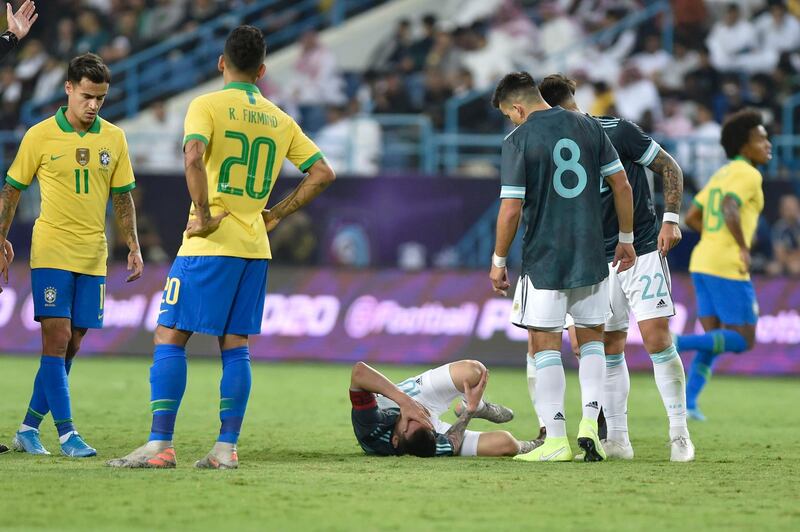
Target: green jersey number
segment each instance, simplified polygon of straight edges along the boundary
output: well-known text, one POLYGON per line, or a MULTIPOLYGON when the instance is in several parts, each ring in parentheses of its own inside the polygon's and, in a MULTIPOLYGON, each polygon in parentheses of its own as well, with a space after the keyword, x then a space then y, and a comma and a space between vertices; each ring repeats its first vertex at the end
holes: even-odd
POLYGON ((272 139, 265 137, 257 137, 251 142, 244 133, 232 131, 225 131, 225 137, 237 140, 241 143, 241 151, 239 155, 226 158, 220 168, 218 184, 218 192, 239 196, 243 195, 245 191, 249 197, 258 200, 264 199, 269 193, 271 185, 276 153, 276 145, 272 139), (238 165, 247 166, 247 178, 244 190, 230 185, 230 174, 232 167, 238 165), (256 173, 262 148, 266 146, 266 163, 264 173, 258 187, 256 183, 256 173))
POLYGON ((704 222, 703 225, 703 230, 711 232, 715 232, 721 229, 724 223, 724 217, 722 211, 722 201, 724 196, 721 190, 717 188, 709 190, 709 195, 707 205, 703 213, 704 222))
POLYGON ((84 168, 81 173, 81 169, 75 169, 75 191, 78 195, 82 193, 87 194, 89 193, 89 169, 84 168), (83 181, 83 188, 82 190, 81 183, 83 181), (81 175, 83 176, 83 180, 81 179, 81 175))
POLYGON ((562 138, 556 144, 553 150, 553 158, 556 164, 556 171, 553 176, 553 184, 556 191, 562 198, 571 199, 577 197, 585 189, 587 182, 587 174, 585 169, 579 162, 581 153, 580 148, 576 142, 568 138, 562 138), (575 174, 578 180, 574 187, 570 188, 565 186, 563 180, 563 174, 567 172, 571 172, 575 174), (564 159, 561 153, 563 149, 569 151, 569 159, 564 159))

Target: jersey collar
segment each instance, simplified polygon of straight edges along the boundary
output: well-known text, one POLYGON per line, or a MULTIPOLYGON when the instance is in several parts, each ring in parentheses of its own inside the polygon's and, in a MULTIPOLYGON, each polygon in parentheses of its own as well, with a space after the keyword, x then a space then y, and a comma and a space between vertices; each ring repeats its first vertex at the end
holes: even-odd
POLYGON ((746 163, 752 166, 755 166, 749 159, 741 155, 738 155, 733 158, 734 161, 741 161, 746 163))
POLYGON ((251 83, 241 82, 230 82, 223 87, 223 90, 228 89, 237 89, 260 94, 259 88, 255 85, 251 83))
MULTIPOLYGON (((66 133, 74 133, 76 131, 65 116, 67 108, 66 106, 61 106, 55 115, 55 119, 60 129, 66 133)), ((98 116, 96 116, 90 128, 85 132, 77 132, 79 136, 83 137, 87 133, 99 133, 100 131, 101 124, 98 116)))

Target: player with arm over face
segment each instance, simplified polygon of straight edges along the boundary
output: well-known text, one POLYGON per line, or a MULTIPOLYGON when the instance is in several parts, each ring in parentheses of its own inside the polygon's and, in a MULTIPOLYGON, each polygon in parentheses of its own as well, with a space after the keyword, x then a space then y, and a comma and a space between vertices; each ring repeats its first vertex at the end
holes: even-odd
POLYGON ((410 455, 421 457, 448 456, 512 456, 532 450, 539 442, 518 440, 506 431, 477 432, 466 430, 471 419, 480 418, 496 423, 503 423, 513 419, 513 412, 503 406, 483 401, 482 397, 487 383, 488 371, 479 361, 461 360, 425 372, 395 385, 379 372, 362 362, 354 365, 351 376, 350 395, 352 407, 351 416, 355 437, 366 454, 379 456, 410 455), (457 398, 463 398, 457 421, 451 426, 439 417, 448 410, 450 404, 457 398))
MULTIPOLYGON (((606 257, 609 263, 609 294, 612 313, 605 323, 604 342, 606 357, 606 376, 603 405, 608 428, 607 440, 602 443, 609 457, 633 459, 633 449, 628 438, 627 405, 630 383, 624 352, 631 310, 636 317, 645 346, 652 359, 656 383, 668 416, 672 461, 691 461, 694 457, 694 449, 689 436, 686 419, 685 379, 683 366, 670 334, 669 319, 675 312, 670 290, 670 277, 665 255, 682 239, 678 223, 683 187, 682 172, 673 158, 635 124, 623 119, 612 117, 594 117, 602 126, 618 153, 628 176, 634 199, 634 246, 637 256, 636 265, 623 273, 611 267, 618 238, 618 222, 611 191, 606 186, 602 192, 603 217, 606 257), (659 227, 645 171, 646 166, 664 178, 665 210, 663 225, 659 227)), ((551 105, 559 105, 568 110, 580 112, 574 99, 575 82, 562 75, 552 75, 543 79, 539 86, 544 99, 551 105)))
POLYGON ((687 404, 690 417, 700 420, 706 419, 698 408, 697 399, 710 376, 713 362, 717 356, 725 352, 742 353, 753 348, 758 314, 758 305, 753 285, 750 279, 750 249, 760 213, 764 207, 763 178, 756 165, 766 164, 771 158, 771 147, 761 114, 756 109, 745 109, 728 117, 722 128, 721 143, 731 161, 716 172, 705 186, 696 196, 686 218, 686 223, 701 235, 700 240, 692 252, 689 269, 691 273, 696 295, 698 316, 706 334, 678 336, 677 343, 679 349, 697 350, 690 368, 687 386, 687 404))
POLYGON ((198 97, 189 106, 185 122, 184 154, 187 183, 193 204, 181 247, 167 279, 155 334, 154 361, 150 371, 152 423, 149 442, 123 458, 110 461, 109 466, 169 468, 177 465, 172 442, 176 417, 186 385, 186 343, 194 332, 217 335, 222 357, 222 378, 220 386, 220 433, 211 451, 195 467, 225 469, 238 467, 237 444, 252 384, 248 336, 260 333, 266 288, 268 260, 271 256, 263 211, 285 158, 308 174, 292 193, 272 209, 268 222, 273 225, 313 199, 336 178, 316 146, 309 140, 293 119, 261 95, 254 83, 264 75, 266 46, 260 29, 243 25, 231 31, 217 65, 225 81, 224 89, 198 97))
POLYGON ((97 115, 109 90, 110 71, 94 53, 75 57, 69 64, 65 86, 69 102, 53 116, 33 126, 25 135, 0 193, 0 248, 4 243, 21 193, 37 176, 41 192, 41 213, 33 228, 31 252, 31 280, 35 319, 41 323, 43 351, 28 410, 12 445, 18 450, 34 454, 49 454, 41 444, 38 428, 44 416, 51 411, 57 428, 63 454, 74 457, 94 456, 96 451, 85 443, 74 427, 67 376, 87 329, 102 327, 104 306, 107 245, 105 234, 106 209, 110 194, 118 225, 126 237, 130 252, 128 258, 129 282, 141 276, 143 265, 136 229, 135 209, 130 191, 135 185, 125 137, 123 131, 97 115))
POLYGON ((497 221, 496 242, 490 276, 495 292, 505 295, 509 285, 506 267, 506 256, 523 212, 524 232, 522 269, 514 297, 511 322, 528 330, 532 340, 537 375, 536 388, 536 407, 544 421, 547 435, 543 445, 515 459, 530 461, 570 461, 573 456, 567 437, 564 405, 565 379, 560 353, 562 332, 567 312, 572 315, 578 327, 577 334, 581 353, 580 370, 583 415, 578 434, 578 444, 584 451, 585 461, 600 461, 606 457, 596 431, 605 371, 603 345, 603 326, 608 308, 607 268, 603 238, 601 189, 606 185, 611 188, 619 220, 620 236, 613 263, 622 271, 631 267, 636 258, 633 246, 633 205, 631 191, 622 163, 600 124, 591 118, 548 105, 543 99, 535 82, 529 74, 522 72, 505 75, 495 90, 493 104, 517 126, 505 139, 502 150, 501 203, 497 221))

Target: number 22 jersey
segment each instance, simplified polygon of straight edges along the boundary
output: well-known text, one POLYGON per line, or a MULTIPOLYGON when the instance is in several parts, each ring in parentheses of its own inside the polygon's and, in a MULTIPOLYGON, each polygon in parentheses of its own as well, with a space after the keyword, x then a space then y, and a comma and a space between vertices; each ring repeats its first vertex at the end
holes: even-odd
POLYGON ((221 90, 198 97, 191 102, 185 120, 184 147, 190 140, 198 140, 206 144, 204 160, 208 181, 209 204, 212 216, 229 211, 217 230, 206 236, 188 238, 184 235, 178 256, 227 256, 257 259, 270 259, 271 253, 261 214, 265 207, 284 160, 288 159, 304 173, 323 156, 317 147, 302 131, 295 121, 262 95, 256 85, 232 81, 221 90))

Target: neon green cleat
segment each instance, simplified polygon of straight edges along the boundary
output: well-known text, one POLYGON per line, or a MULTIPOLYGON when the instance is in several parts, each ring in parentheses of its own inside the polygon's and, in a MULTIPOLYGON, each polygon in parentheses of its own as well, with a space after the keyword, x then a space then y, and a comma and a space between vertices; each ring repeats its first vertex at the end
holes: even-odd
POLYGON ((580 422, 578 434, 578 445, 584 452, 583 461, 601 461, 606 459, 606 454, 600 441, 597 430, 598 426, 597 421, 592 419, 584 418, 580 422))
POLYGON ((541 462, 545 461, 556 462, 568 462, 573 460, 573 454, 567 437, 553 438, 555 437, 547 437, 543 444, 524 454, 519 454, 512 459, 516 460, 530 462, 541 462))

